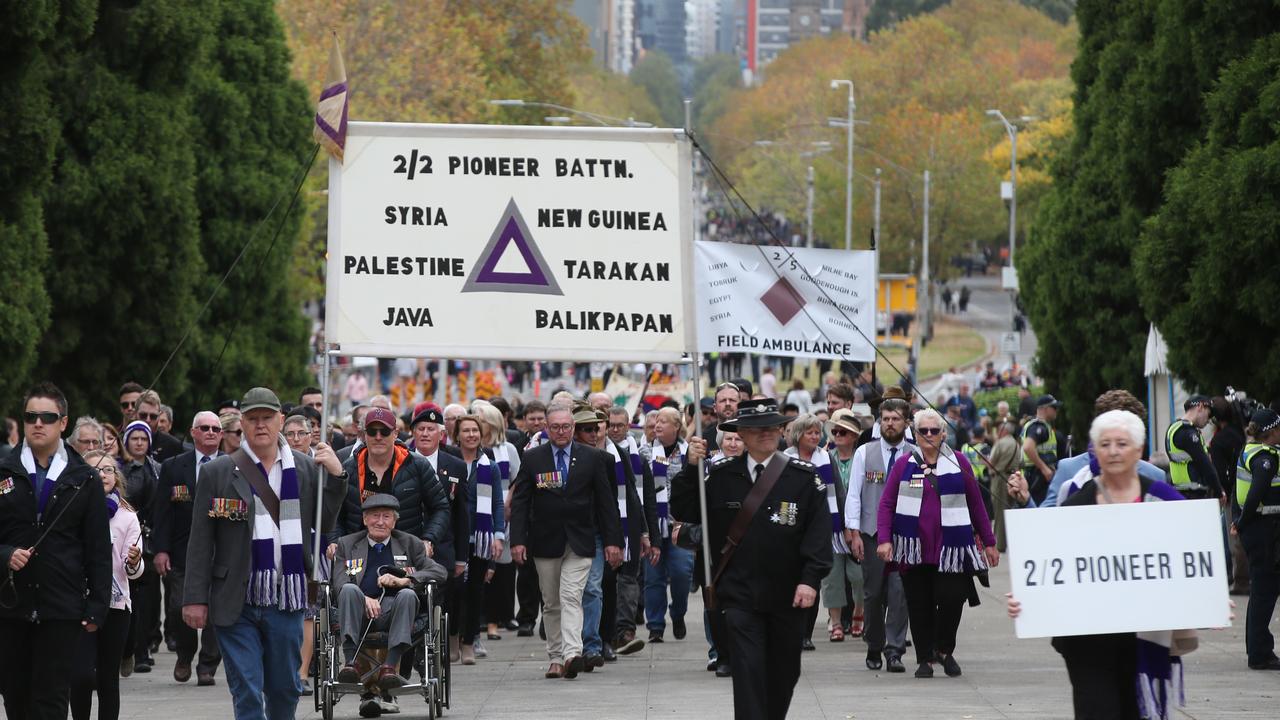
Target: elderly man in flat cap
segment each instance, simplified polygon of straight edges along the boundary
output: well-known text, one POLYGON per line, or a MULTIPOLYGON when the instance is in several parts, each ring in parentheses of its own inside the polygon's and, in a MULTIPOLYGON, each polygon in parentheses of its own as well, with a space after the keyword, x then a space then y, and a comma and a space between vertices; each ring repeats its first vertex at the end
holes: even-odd
POLYGON ((413 623, 418 610, 418 590, 430 581, 443 582, 447 575, 445 569, 427 556, 422 541, 407 532, 395 530, 400 508, 399 501, 392 495, 379 493, 369 496, 362 505, 364 530, 341 537, 337 543, 331 583, 336 598, 344 665, 337 678, 342 683, 358 683, 363 680, 355 666, 358 644, 364 636, 366 623, 371 623, 369 631, 386 631, 388 635, 386 661, 369 681, 385 691, 401 686, 406 682, 397 670, 402 656, 410 649, 413 623))

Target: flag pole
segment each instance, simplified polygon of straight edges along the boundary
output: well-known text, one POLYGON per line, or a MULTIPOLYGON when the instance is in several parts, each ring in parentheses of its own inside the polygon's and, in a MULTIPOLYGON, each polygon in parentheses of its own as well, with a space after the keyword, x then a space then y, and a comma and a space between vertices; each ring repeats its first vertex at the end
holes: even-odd
MULTIPOLYGON (((322 561, 322 541, 321 532, 323 517, 323 506, 324 490, 328 473, 323 465, 319 465, 319 480, 316 491, 316 514, 313 527, 314 538, 313 543, 313 580, 318 583, 321 578, 320 570, 322 561)), ((325 342, 322 363, 322 376, 321 380, 323 404, 322 409, 334 406, 330 403, 331 369, 330 346, 325 342)), ((321 414, 320 428, 321 442, 329 442, 328 425, 329 413, 324 410, 321 414)))
MULTIPOLYGON (((704 577, 704 587, 710 587, 712 580, 710 538, 705 481, 706 457, 697 464, 699 506, 702 523, 702 542, 704 577)), ((693 392, 694 414, 698 437, 705 440, 701 409, 702 389, 700 377, 700 363, 701 353, 695 352, 690 354, 690 363, 693 373, 693 392)))

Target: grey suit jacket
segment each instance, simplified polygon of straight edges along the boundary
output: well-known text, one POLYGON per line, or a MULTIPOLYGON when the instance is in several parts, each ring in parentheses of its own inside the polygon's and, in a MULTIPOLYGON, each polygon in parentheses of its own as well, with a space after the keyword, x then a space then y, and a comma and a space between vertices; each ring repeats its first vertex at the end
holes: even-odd
MULTIPOLYGON (((231 625, 239 618, 244 604, 251 562, 251 548, 255 495, 229 455, 215 458, 201 469, 194 499, 183 598, 183 605, 208 604, 210 612, 209 620, 215 625, 231 625), (216 498, 244 500, 250 508, 244 519, 213 518, 209 514, 216 498)), ((305 561, 309 576, 313 563, 311 552, 311 531, 316 513, 316 498, 319 469, 312 459, 297 452, 292 453, 299 483, 305 561)), ((329 475, 324 488, 322 534, 332 528, 346 494, 347 480, 329 475)))
MULTIPOLYGON (((393 530, 389 543, 395 567, 410 570, 406 575, 413 580, 415 588, 420 588, 430 581, 443 582, 448 575, 444 567, 428 557, 422 540, 402 531, 393 530)), ((365 563, 370 547, 365 529, 342 537, 338 540, 331 575, 331 587, 336 596, 347 583, 355 583, 358 587, 367 572, 377 572, 378 568, 368 567, 365 563)))

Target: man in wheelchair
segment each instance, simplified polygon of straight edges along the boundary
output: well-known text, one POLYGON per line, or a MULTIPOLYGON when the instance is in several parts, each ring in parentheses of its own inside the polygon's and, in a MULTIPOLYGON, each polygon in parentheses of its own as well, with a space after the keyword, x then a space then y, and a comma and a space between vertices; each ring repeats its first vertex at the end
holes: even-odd
POLYGON ((395 530, 399 512, 399 501, 390 494, 373 494, 362 505, 364 530, 339 538, 333 561, 332 588, 336 602, 340 641, 344 664, 336 678, 341 683, 362 683, 362 678, 355 662, 366 632, 387 632, 387 657, 375 673, 365 681, 374 690, 386 691, 403 686, 407 680, 398 671, 402 656, 411 649, 413 625, 419 609, 419 594, 429 582, 446 580, 446 570, 427 556, 422 541, 405 532, 395 530))

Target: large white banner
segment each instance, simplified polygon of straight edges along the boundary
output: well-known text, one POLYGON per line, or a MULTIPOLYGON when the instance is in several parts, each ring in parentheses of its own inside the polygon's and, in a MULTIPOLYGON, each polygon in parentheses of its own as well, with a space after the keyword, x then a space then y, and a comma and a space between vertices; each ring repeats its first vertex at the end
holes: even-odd
POLYGON ((699 351, 704 352, 751 352, 777 356, 810 357, 864 361, 874 361, 874 252, 745 245, 698 241, 695 250, 699 351))
POLYGON ((491 359, 678 361, 693 345, 692 301, 689 144, 674 130, 356 123, 350 123, 344 163, 330 162, 326 339, 346 355, 433 356, 491 359))
POLYGON ((1181 501, 1006 511, 1012 593, 1022 604, 1022 612, 1014 625, 1018 638, 1220 627, 1229 626, 1229 601, 1218 503, 1212 500, 1181 501))

